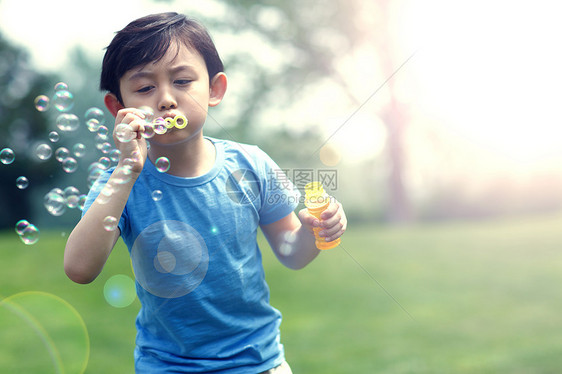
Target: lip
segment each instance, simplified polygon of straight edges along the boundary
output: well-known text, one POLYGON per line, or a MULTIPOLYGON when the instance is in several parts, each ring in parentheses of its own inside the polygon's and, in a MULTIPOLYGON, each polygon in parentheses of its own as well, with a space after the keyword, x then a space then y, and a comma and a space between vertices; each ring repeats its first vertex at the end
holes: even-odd
POLYGON ((160 117, 165 118, 174 118, 179 114, 170 113, 172 112, 168 112, 164 114, 160 117))

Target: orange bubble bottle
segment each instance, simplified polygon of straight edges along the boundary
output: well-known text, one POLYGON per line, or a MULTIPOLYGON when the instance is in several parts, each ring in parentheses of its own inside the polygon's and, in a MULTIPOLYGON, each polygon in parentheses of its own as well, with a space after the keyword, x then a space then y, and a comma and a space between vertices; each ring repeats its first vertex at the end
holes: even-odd
MULTIPOLYGON (((326 194, 321 183, 317 182, 310 182, 305 187, 305 201, 304 203, 307 208, 309 213, 321 221, 320 216, 323 211, 330 205, 330 196, 326 194)), ((319 232, 324 228, 320 227, 314 227, 313 229, 316 241, 315 242, 317 249, 324 250, 331 249, 339 245, 342 240, 339 238, 333 241, 327 242, 324 237, 319 236, 319 232)))

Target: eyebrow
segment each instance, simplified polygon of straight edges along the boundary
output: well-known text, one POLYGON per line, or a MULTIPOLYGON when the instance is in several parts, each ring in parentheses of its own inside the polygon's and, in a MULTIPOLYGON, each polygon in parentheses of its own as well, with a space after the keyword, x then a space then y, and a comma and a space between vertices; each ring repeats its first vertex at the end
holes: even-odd
MULTIPOLYGON (((195 74, 195 70, 192 66, 186 65, 179 65, 179 66, 168 69, 168 71, 170 75, 174 75, 185 71, 186 72, 195 74)), ((139 70, 131 75, 128 80, 133 80, 145 78, 149 78, 154 77, 155 73, 148 71, 139 70)))

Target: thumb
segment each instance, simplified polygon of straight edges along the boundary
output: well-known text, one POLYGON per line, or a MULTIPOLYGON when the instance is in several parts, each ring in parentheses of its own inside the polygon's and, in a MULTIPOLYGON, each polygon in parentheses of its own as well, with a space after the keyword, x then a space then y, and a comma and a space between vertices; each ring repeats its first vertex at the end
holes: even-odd
POLYGON ((320 223, 318 219, 316 217, 309 213, 308 209, 304 208, 299 211, 298 216, 301 223, 304 226, 310 231, 315 227, 319 227, 320 223))

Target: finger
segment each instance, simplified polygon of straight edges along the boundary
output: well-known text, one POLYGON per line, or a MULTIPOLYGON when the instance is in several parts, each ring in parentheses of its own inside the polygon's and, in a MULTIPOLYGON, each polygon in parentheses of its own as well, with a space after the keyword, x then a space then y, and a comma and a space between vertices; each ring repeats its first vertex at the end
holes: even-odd
POLYGON ((129 123, 130 128, 131 126, 132 131, 136 133, 136 138, 139 139, 142 137, 142 133, 145 131, 145 127, 143 121, 139 119, 136 119, 129 123))
POLYGON ((330 198, 330 203, 327 208, 323 211, 320 217, 322 220, 326 220, 335 215, 336 213, 339 209, 339 205, 340 205, 335 198, 331 197, 330 198))
POLYGON ((142 119, 146 118, 143 112, 135 108, 125 108, 120 110, 119 110, 117 114, 115 123, 129 123, 138 118, 142 119))
POLYGON ((323 237, 328 241, 334 240, 341 236, 345 230, 345 227, 343 222, 338 222, 337 224, 329 228, 325 228, 319 232, 319 235, 323 237))
POLYGON ((298 215, 299 219, 304 226, 308 229, 312 231, 313 226, 314 227, 318 227, 320 225, 320 221, 315 217, 311 214, 309 213, 308 209, 304 208, 299 211, 298 215))

